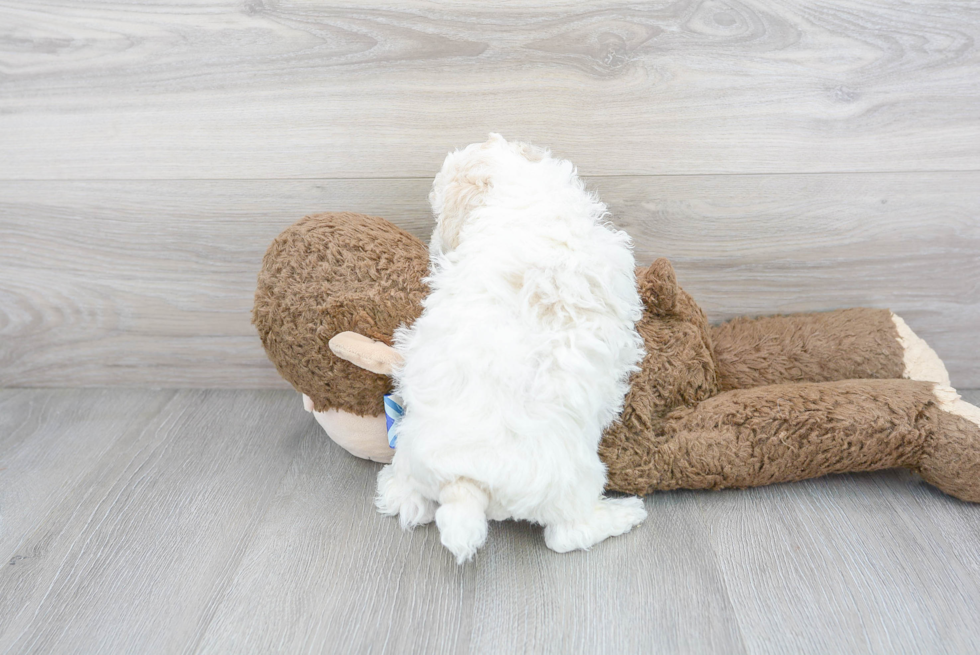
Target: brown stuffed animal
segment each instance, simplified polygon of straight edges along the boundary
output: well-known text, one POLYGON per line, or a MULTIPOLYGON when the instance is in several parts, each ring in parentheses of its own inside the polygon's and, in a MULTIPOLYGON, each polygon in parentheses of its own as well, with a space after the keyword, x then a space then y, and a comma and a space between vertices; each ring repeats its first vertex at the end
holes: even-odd
MULTIPOLYGON (((859 309, 731 321, 713 328, 693 299, 678 286, 670 263, 663 258, 636 273, 646 312, 637 326, 647 352, 640 372, 634 374, 621 417, 605 431, 599 453, 609 470, 608 489, 642 495, 656 490, 749 487, 839 473, 901 467, 912 469, 944 492, 967 501, 980 502, 980 409, 961 400, 952 388, 941 360, 896 316, 887 310, 859 309)), ((351 213, 309 215, 282 233, 267 250, 260 275, 252 317, 267 352, 282 376, 304 395, 304 401, 333 439, 357 456, 390 462, 382 398, 392 387, 387 375, 400 358, 390 346, 394 328, 420 315, 428 262, 426 247, 418 239, 382 219, 351 213)))

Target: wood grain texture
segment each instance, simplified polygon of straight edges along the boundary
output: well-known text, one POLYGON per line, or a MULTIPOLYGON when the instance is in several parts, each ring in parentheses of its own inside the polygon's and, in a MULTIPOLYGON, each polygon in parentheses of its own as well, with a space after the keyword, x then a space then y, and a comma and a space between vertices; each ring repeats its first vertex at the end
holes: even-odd
POLYGON ((713 322, 737 316, 803 312, 862 306, 891 308, 934 348, 946 364, 955 386, 980 386, 980 176, 975 173, 954 174, 859 175, 698 176, 678 178, 598 178, 594 184, 610 206, 618 222, 633 236, 641 263, 663 255, 673 260, 680 284, 697 300, 713 322))
MULTIPOLYGON (((81 457, 72 475, 59 481, 57 468, 42 459, 40 476, 51 483, 71 484, 58 504, 36 502, 10 509, 32 520, 18 520, 5 544, 15 544, 0 572, 0 596, 5 604, 0 646, 3 652, 179 652, 193 647, 213 613, 220 596, 294 457, 301 438, 312 430, 307 416, 294 410, 298 401, 295 392, 251 396, 232 392, 113 391, 38 392, 7 401, 32 404, 40 425, 20 448, 37 451, 48 440, 62 449, 78 448, 72 440, 103 427, 116 441, 100 455, 95 465, 81 457)), ((21 473, 9 482, 17 486, 26 475, 21 473)), ((19 412, 30 422, 30 412, 19 412)))
MULTIPOLYGON (((980 648, 980 506, 956 501, 902 471, 846 475, 750 490, 660 493, 646 498, 649 519, 627 535, 607 541, 587 553, 555 554, 545 548, 540 528, 517 522, 492 523, 486 548, 467 566, 457 568, 432 525, 408 533, 373 509, 373 491, 378 465, 348 456, 321 432, 292 391, 136 391, 118 390, 0 390, 0 510, 4 519, 0 555, 0 652, 335 653, 751 653, 965 653, 980 648)), ((980 402, 980 391, 963 393, 970 402, 980 402)))
POLYGON ((374 508, 375 478, 380 465, 351 457, 314 428, 302 442, 300 454, 276 494, 264 521, 258 528, 199 647, 201 653, 310 653, 333 652, 386 653, 455 653, 465 643, 471 627, 471 609, 475 568, 457 567, 452 559, 435 556, 442 549, 436 530, 400 531, 397 520, 379 516, 374 508))
POLYGON ((404 199, 420 188, 420 182, 196 182, 135 183, 0 183, 0 367, 0 384, 41 386, 118 385, 259 387, 285 385, 266 358, 249 320, 256 279, 265 249, 280 231, 310 211, 356 207, 381 215, 403 215, 404 199))
MULTIPOLYGON (((951 541, 935 537, 934 517, 921 506, 912 512, 908 496, 924 484, 906 472, 894 471, 879 475, 848 475, 701 498, 706 522, 712 526, 711 545, 719 561, 743 637, 759 654, 843 652, 914 653, 975 652, 980 645, 980 636, 973 627, 980 595, 980 580, 968 567, 976 552, 975 542, 951 541)), ((968 508, 972 524, 979 516, 976 506, 968 508)))
MULTIPOLYGON (((248 318, 262 254, 275 235, 307 212, 348 209, 383 216, 424 239, 432 227, 427 202, 428 179, 388 180, 0 182, 0 384, 21 386, 136 385, 258 388, 284 385, 265 356, 248 318)), ((829 175, 600 177, 587 180, 610 206, 613 220, 633 234, 640 263, 663 255, 675 262, 680 282, 717 322, 733 316, 821 310, 853 306, 889 307, 898 313, 945 359, 956 386, 980 386, 980 173, 829 175)))
POLYGON ((589 552, 576 552, 557 558, 545 547, 541 528, 520 522, 492 523, 487 549, 478 555, 473 629, 468 652, 473 653, 742 653, 751 652, 742 637, 726 586, 709 540, 709 528, 698 509, 696 493, 680 492, 646 497, 647 521, 628 535, 609 540, 589 552))
POLYGON ((663 0, 656 2, 513 2, 480 6, 416 0, 319 4, 286 0, 74 3, 69 0, 0 1, 0 179, 142 179, 432 176, 448 148, 483 139, 489 130, 551 146, 591 175, 946 170, 980 170, 980 3, 877 1, 663 0))
POLYGON ((0 391, 0 566, 0 635, 4 634, 37 590, 37 562, 50 554, 51 542, 64 537, 57 520, 49 519, 59 506, 77 507, 81 496, 86 496, 94 475, 100 474, 106 458, 112 459, 118 443, 139 433, 162 409, 175 392, 87 391, 65 389, 56 391, 0 391))

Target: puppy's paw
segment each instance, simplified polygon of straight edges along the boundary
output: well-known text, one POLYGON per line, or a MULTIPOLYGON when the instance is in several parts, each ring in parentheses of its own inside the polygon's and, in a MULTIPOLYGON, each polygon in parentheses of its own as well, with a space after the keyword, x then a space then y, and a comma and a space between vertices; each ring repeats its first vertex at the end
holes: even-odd
POLYGON ((624 498, 602 498, 594 505, 591 513, 579 520, 546 525, 544 534, 547 546, 559 553, 580 549, 585 550, 609 537, 624 534, 643 521, 647 515, 641 498, 634 497, 624 498))
POLYGON ((400 526, 405 530, 410 530, 420 525, 425 525, 430 523, 434 520, 436 509, 436 504, 432 501, 423 497, 419 492, 412 492, 404 501, 399 510, 399 518, 400 526))
POLYGON ((435 513, 435 503, 422 495, 414 486, 409 478, 397 474, 391 465, 387 465, 378 473, 377 493, 375 503, 379 512, 388 516, 398 515, 401 527, 408 530, 420 525, 429 523, 433 520, 435 513))
POLYGON ((634 496, 618 498, 603 498, 600 504, 607 516, 606 520, 609 531, 609 536, 617 536, 627 532, 644 521, 647 515, 642 498, 634 496))
POLYGON ((435 514, 436 523, 440 532, 441 543, 454 555, 458 564, 462 564, 472 558, 480 547, 485 544, 488 530, 487 520, 482 511, 474 511, 473 507, 460 503, 442 504, 435 514))
POLYGON ((440 534, 442 544, 454 554, 459 565, 473 557, 477 550, 484 545, 488 532, 486 511, 490 503, 489 495, 476 483, 464 478, 459 478, 442 486, 439 496, 440 507, 436 512, 435 518, 440 534))

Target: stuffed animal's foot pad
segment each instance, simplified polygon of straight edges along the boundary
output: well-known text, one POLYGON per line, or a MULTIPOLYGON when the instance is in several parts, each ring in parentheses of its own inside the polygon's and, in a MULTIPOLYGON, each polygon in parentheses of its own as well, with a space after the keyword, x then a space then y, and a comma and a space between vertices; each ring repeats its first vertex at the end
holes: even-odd
POLYGON ((960 416, 966 419, 980 428, 980 408, 969 403, 962 399, 960 395, 951 387, 941 385, 937 385, 934 389, 934 393, 942 410, 952 414, 960 416))
POLYGON ((903 375, 905 379, 934 382, 944 386, 950 386, 950 379, 944 364, 933 349, 922 339, 916 335, 901 317, 892 313, 891 317, 898 333, 898 340, 903 350, 903 361, 905 369, 903 375))
POLYGON ((407 530, 433 521, 435 514, 435 503, 431 500, 424 497, 413 485, 411 479, 404 476, 399 476, 390 465, 384 467, 379 473, 378 478, 377 493, 375 505, 380 513, 390 516, 398 516, 402 528, 407 530))
POLYGON ((582 520, 547 525, 544 534, 547 546, 553 550, 562 553, 578 549, 585 550, 609 537, 624 534, 643 521, 647 515, 641 498, 635 497, 625 498, 603 498, 595 505, 591 514, 582 520))

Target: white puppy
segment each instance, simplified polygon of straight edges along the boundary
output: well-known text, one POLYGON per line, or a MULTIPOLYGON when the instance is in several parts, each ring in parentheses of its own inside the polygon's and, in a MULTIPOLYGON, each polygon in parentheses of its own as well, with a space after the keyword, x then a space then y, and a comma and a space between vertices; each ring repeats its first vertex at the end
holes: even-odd
POLYGON ((406 411, 397 426, 397 449, 392 463, 379 473, 377 506, 384 515, 399 515, 404 529, 436 519, 442 542, 461 563, 473 556, 487 536, 487 520, 522 519, 544 524, 546 545, 559 552, 587 548, 608 537, 625 533, 646 517, 641 498, 603 498, 606 471, 596 452, 603 431, 620 413, 630 374, 643 356, 642 340, 633 327, 641 313, 629 236, 603 222, 607 207, 587 191, 570 162, 553 158, 549 152, 491 134, 489 140, 449 154, 434 182, 430 198, 437 222, 431 241, 430 292, 421 315, 410 328, 395 332, 395 346, 405 361, 393 374, 406 411))

